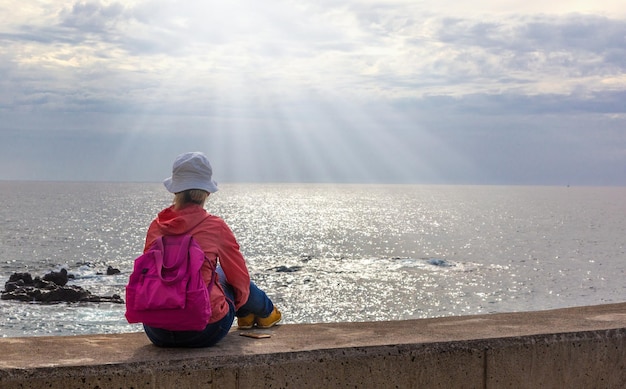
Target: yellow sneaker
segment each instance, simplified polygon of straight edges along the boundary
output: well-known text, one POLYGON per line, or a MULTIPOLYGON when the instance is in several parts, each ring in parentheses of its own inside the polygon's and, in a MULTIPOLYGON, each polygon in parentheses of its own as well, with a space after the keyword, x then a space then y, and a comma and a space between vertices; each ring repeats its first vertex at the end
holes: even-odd
POLYGON ((282 316, 281 312, 275 307, 274 308, 272 312, 269 316, 264 318, 256 317, 256 323, 258 328, 264 329, 269 328, 275 325, 281 320, 282 316))
POLYGON ((241 329, 252 329, 255 323, 255 315, 252 313, 244 317, 238 317, 237 320, 238 328, 241 329))

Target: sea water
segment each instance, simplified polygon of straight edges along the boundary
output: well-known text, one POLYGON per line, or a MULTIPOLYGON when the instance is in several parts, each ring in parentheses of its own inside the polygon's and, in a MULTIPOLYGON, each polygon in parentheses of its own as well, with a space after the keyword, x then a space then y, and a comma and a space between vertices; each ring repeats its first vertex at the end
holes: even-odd
MULTIPOLYGON (((625 271, 626 267, 626 187, 451 186, 314 184, 225 184, 207 201, 206 210, 225 219, 236 235, 254 281, 267 292, 284 314, 284 323, 379 321, 546 309, 626 301, 625 271)), ((146 228, 159 210, 171 204, 171 195, 157 183, 84 183, 0 181, 0 289, 13 272, 28 272, 35 276, 65 268, 76 277, 71 282, 99 295, 123 294, 134 258, 142 252, 146 228), (105 275, 108 265, 121 270, 119 275, 105 275)), ((0 337, 132 332, 141 330, 141 326, 126 324, 123 304, 87 303, 41 304, 2 300, 0 304, 0 337)))

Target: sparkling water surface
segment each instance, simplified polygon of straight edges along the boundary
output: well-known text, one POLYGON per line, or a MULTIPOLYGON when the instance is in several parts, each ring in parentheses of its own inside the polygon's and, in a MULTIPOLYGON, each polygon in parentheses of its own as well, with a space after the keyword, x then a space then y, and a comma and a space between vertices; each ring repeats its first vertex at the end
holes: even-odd
MULTIPOLYGON (((535 310, 626 301, 625 268, 626 188, 578 187, 370 185, 295 184, 225 184, 209 198, 206 209, 226 220, 236 234, 254 281, 265 290, 284 313, 284 323, 302 323, 393 320, 499 312, 535 310)), ((34 277, 63 267, 76 276, 72 282, 100 295, 123 294, 133 260, 142 250, 146 227, 159 210, 171 203, 171 195, 158 183, 128 183, 0 182, 2 201, 0 212, 0 288, 13 272, 30 272, 34 277), (122 274, 106 276, 107 265, 120 269, 122 274)), ((141 330, 140 326, 126 324, 123 305, 86 303, 49 305, 0 300, 0 337, 132 332, 141 330)))

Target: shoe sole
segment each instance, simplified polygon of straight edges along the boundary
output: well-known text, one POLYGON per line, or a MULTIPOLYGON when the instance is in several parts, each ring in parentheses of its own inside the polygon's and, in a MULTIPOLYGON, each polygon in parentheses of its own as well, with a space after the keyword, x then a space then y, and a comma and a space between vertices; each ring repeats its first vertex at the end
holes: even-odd
POLYGON ((271 324, 262 326, 261 324, 260 326, 258 322, 257 324, 257 328, 262 329, 267 329, 272 327, 279 323, 281 321, 282 317, 272 323, 271 324))

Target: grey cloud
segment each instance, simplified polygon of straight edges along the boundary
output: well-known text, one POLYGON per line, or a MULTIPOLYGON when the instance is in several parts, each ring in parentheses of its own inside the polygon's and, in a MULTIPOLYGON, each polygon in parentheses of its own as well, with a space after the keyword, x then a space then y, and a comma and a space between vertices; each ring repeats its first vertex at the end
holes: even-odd
MULTIPOLYGON (((83 44, 106 43, 111 47, 118 47, 133 55, 163 53, 175 55, 182 49, 182 39, 176 36, 175 32, 167 28, 156 28, 136 23, 139 27, 143 26, 144 30, 135 31, 129 30, 129 26, 136 22, 135 9, 129 8, 118 2, 109 4, 105 4, 99 1, 90 1, 86 2, 77 2, 71 7, 62 9, 56 16, 56 23, 44 26, 28 25, 15 26, 16 32, 8 32, 0 33, 0 40, 8 43, 33 42, 45 45, 59 43, 77 46, 83 44)), ((105 51, 100 54, 106 58, 105 51)))
POLYGON ((443 115, 447 113, 462 114, 472 114, 492 116, 523 115, 566 114, 580 113, 601 114, 626 114, 626 91, 606 91, 604 92, 597 92, 590 95, 584 94, 563 95, 549 94, 528 95, 509 92, 500 94, 476 93, 457 97, 441 95, 427 96, 421 98, 403 99, 398 99, 393 105, 402 111, 406 110, 436 113, 443 115))
POLYGON ((623 71, 626 67, 624 60, 626 49, 626 20, 615 20, 592 15, 572 15, 559 17, 536 16, 504 20, 497 22, 479 22, 471 20, 453 19, 443 19, 437 34, 437 40, 466 49, 474 47, 509 56, 509 64, 513 67, 528 68, 537 61, 546 61, 558 66, 576 66, 587 74, 595 72, 611 72, 610 66, 618 66, 614 71, 623 71), (538 58, 535 53, 544 53, 546 57, 538 58), (584 56, 595 56, 591 60, 584 56))
POLYGON ((441 19, 441 25, 437 33, 437 39, 444 42, 489 48, 499 48, 530 51, 539 50, 579 49, 595 52, 602 52, 607 49, 612 48, 623 49, 626 43, 626 21, 606 18, 593 15, 572 15, 568 16, 525 16, 521 18, 515 18, 503 19, 498 22, 483 22, 470 19, 447 18, 441 19))
POLYGON ((14 27, 17 32, 6 32, 0 33, 0 39, 8 43, 33 42, 43 44, 61 43, 72 45, 78 45, 86 42, 91 44, 95 41, 115 42, 119 41, 120 33, 117 29, 118 24, 129 21, 130 17, 121 3, 113 3, 108 6, 96 1, 77 2, 70 8, 63 9, 56 14, 56 23, 43 26, 27 24, 14 27))
POLYGON ((85 2, 76 2, 71 9, 65 9, 60 12, 60 25, 65 27, 74 28, 86 32, 95 32, 99 33, 108 30, 121 20, 126 19, 125 14, 125 7, 120 3, 115 2, 107 5, 99 1, 89 1, 85 2))
POLYGON ((28 25, 23 25, 18 27, 17 28, 18 32, 6 33, 0 33, 0 41, 4 41, 7 46, 12 43, 19 44, 32 42, 44 45, 59 43, 73 45, 83 43, 86 37, 81 34, 76 34, 75 31, 70 30, 56 26, 36 27, 28 25))
POLYGON ((520 28, 520 39, 531 42, 532 46, 551 50, 555 50, 564 48, 581 49, 586 51, 602 53, 608 49, 624 49, 626 45, 626 20, 612 20, 604 17, 579 15, 574 15, 557 19, 544 17, 537 20, 531 20, 520 28))
MULTIPOLYGON (((43 35, 41 30, 34 30, 28 26, 23 26, 21 29, 22 31, 15 33, 0 33, 0 41, 4 41, 6 45, 6 43, 13 42, 35 42, 45 44, 56 42, 60 40, 56 33, 53 35, 48 33, 44 34, 43 35)), ((61 39, 66 43, 71 43, 66 39, 61 39)))
POLYGON ((165 53, 171 55, 178 55, 184 47, 184 40, 177 36, 177 32, 165 20, 157 21, 152 25, 144 23, 137 17, 142 15, 136 8, 128 7, 118 2, 107 4, 97 1, 90 1, 86 2, 76 2, 71 8, 67 8, 59 13, 59 23, 52 30, 72 37, 76 42, 89 43, 95 35, 99 41, 108 43, 111 47, 117 47, 133 55, 165 53))

